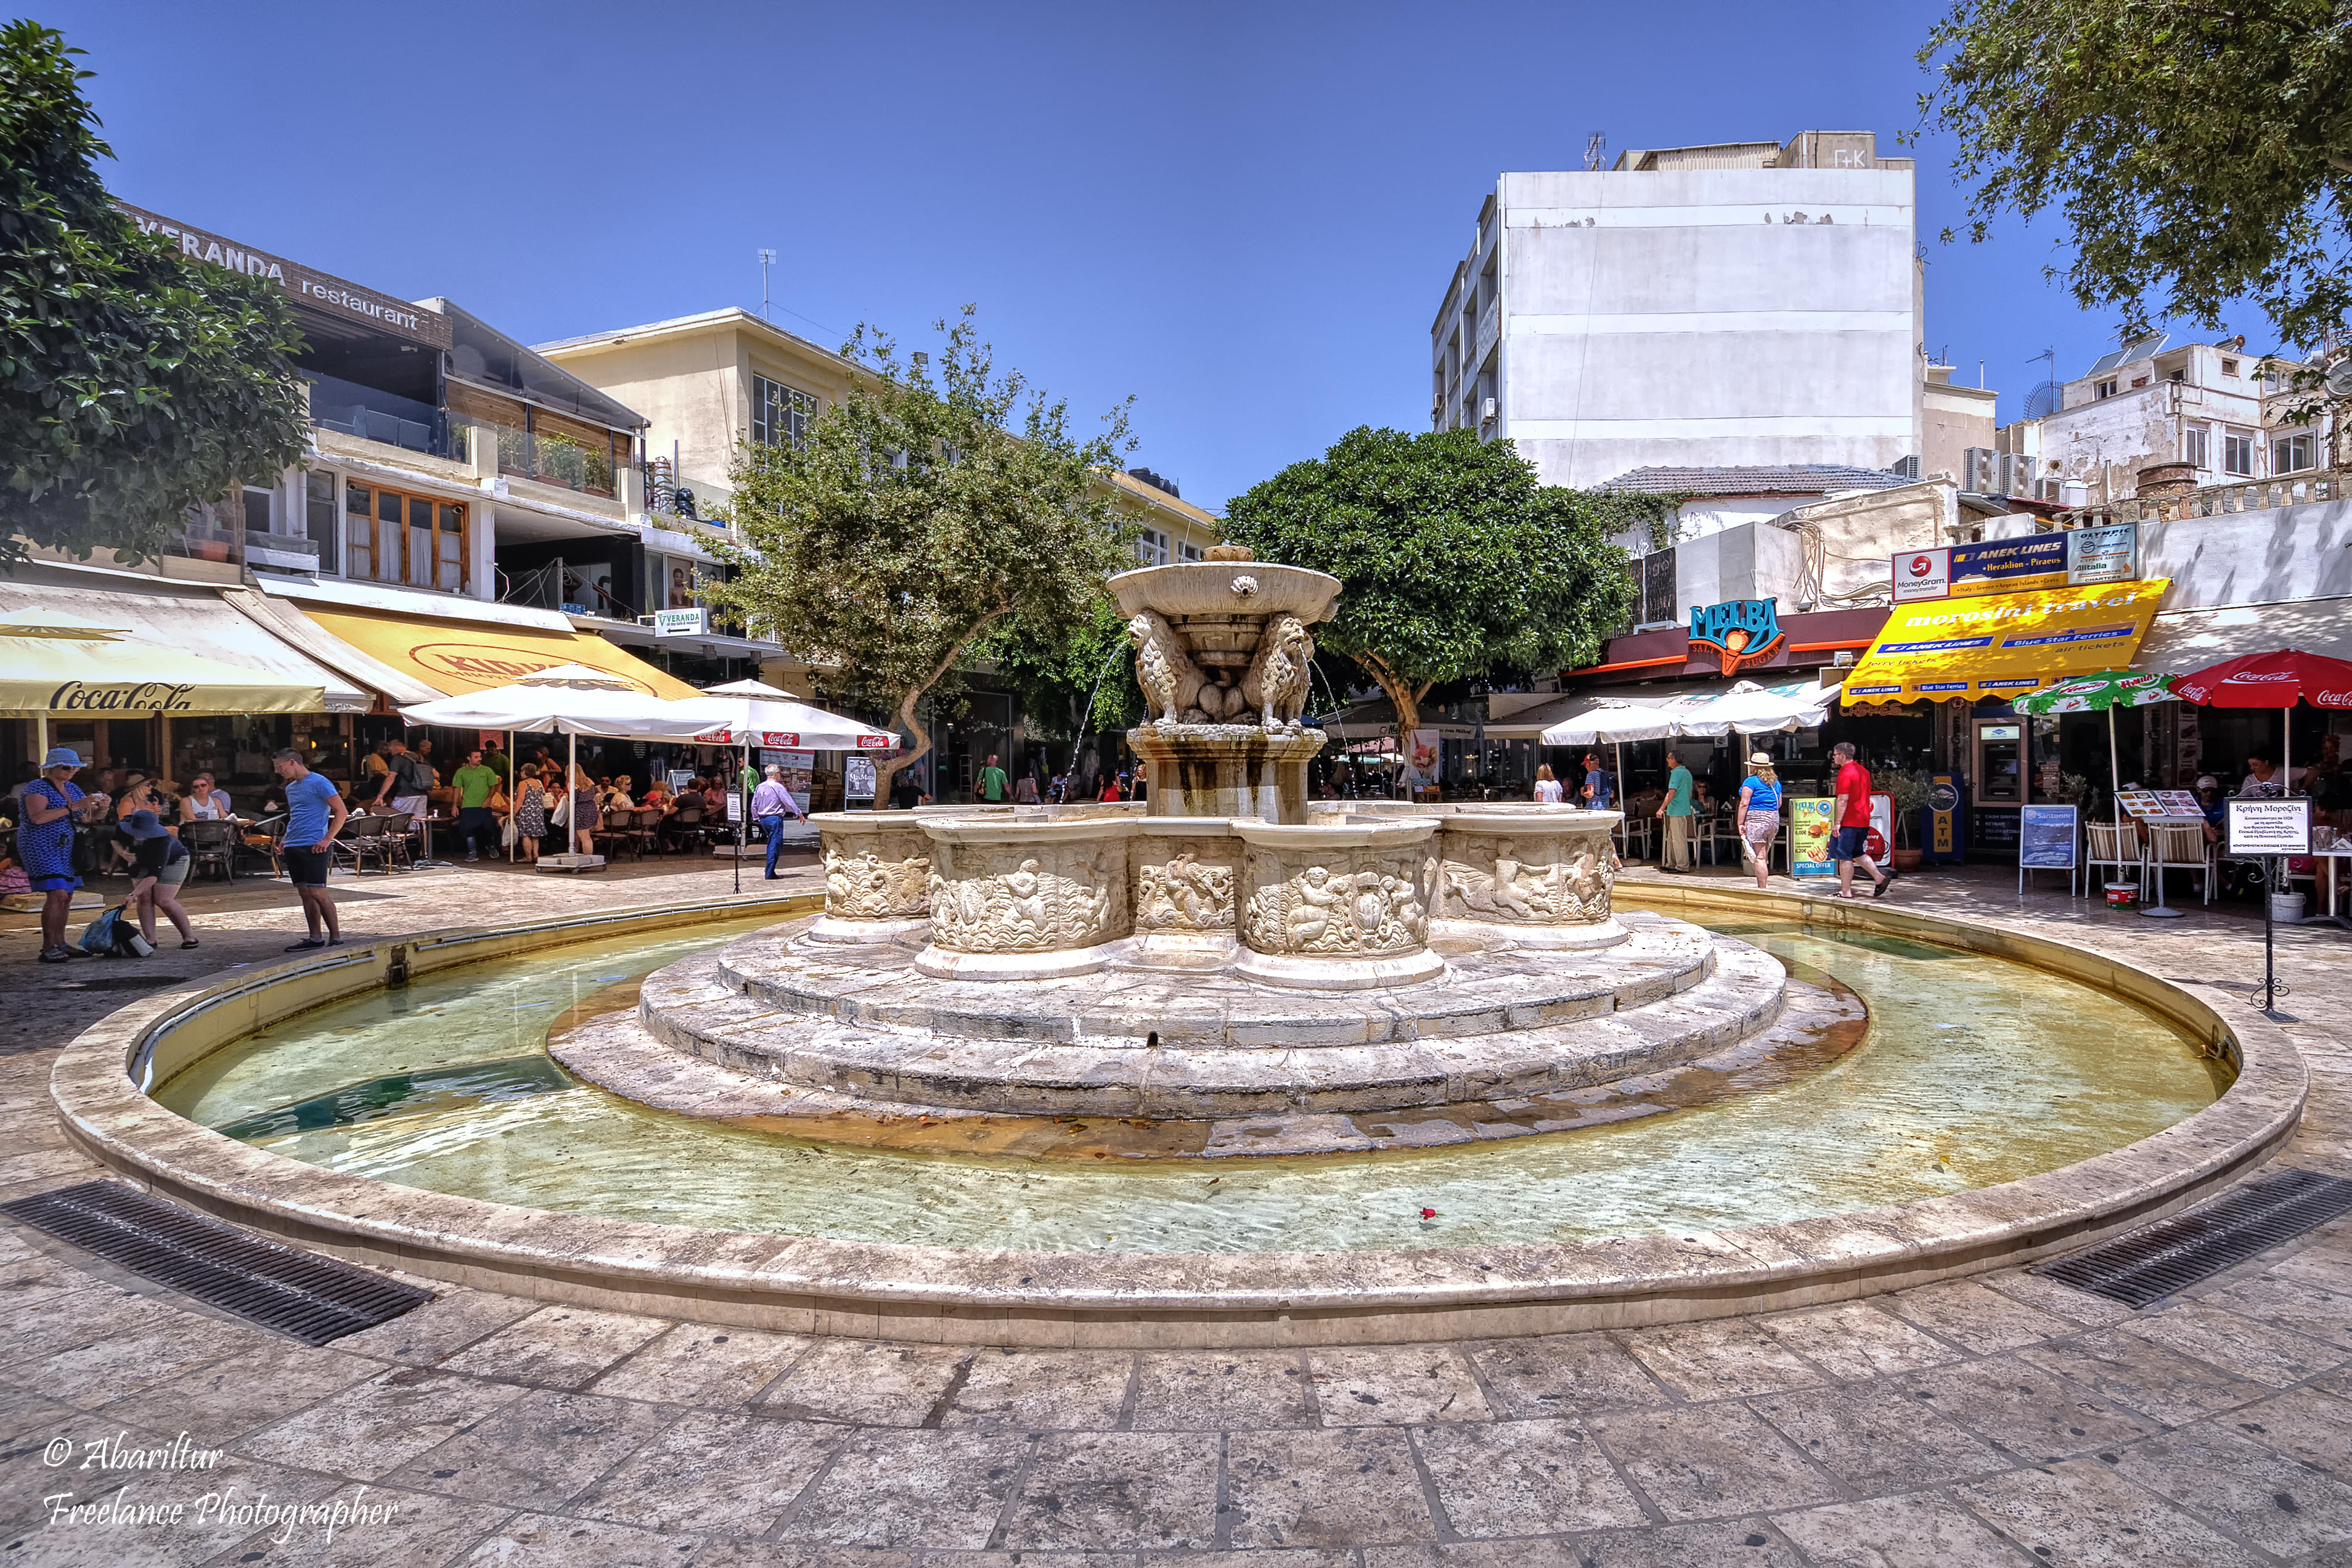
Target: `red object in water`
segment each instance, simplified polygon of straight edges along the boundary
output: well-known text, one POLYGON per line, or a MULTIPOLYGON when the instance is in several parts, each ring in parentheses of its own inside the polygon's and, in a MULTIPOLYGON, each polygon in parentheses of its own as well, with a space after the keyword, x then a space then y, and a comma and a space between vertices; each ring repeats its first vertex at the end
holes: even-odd
POLYGON ((1437 1218, 1437 1211, 1430 1207, 1424 1207, 1420 1210, 1420 1217, 1424 1220, 1437 1218))
POLYGON ((2241 657, 2174 679, 2170 689, 2177 698, 2194 703, 2229 708, 2286 708, 2305 701, 2322 709, 2352 709, 2352 662, 2289 649, 2241 657))

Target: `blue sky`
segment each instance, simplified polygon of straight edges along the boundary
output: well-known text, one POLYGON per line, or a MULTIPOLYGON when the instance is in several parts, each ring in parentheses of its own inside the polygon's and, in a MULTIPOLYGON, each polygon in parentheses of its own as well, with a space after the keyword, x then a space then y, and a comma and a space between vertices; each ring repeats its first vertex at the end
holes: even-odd
MULTIPOLYGON (((974 300, 1000 356, 1072 405, 1082 425, 1131 393, 1141 461, 1211 507, 1362 423, 1426 428, 1428 327, 1484 195, 1503 169, 1579 168, 1590 132, 1617 147, 1784 138, 1801 129, 1874 129, 1884 153, 1914 120, 1927 6, 1238 5, 898 6, 414 3, 397 7, 73 0, 36 13, 80 47, 117 160, 107 178, 124 199, 407 298, 445 295, 530 342, 761 300, 756 249, 774 247, 773 320, 832 347, 860 320, 919 337, 933 319, 974 300)), ((1935 244, 1961 206, 1940 145, 1919 148, 1921 233, 1928 241, 1927 342, 1975 383, 1980 357, 2011 419, 2054 345, 2062 380, 2112 345, 2112 322, 2085 315, 2042 277, 2053 229, 2011 226, 1988 246, 1935 244)))

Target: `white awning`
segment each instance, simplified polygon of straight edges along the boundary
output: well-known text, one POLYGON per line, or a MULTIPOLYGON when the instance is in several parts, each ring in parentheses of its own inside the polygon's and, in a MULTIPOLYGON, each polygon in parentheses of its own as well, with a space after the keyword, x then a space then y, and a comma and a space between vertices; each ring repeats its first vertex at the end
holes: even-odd
POLYGON ((2352 661, 2352 598, 2337 597, 2225 608, 2158 612, 2132 659, 2136 668, 2164 673, 2186 673, 2243 655, 2290 648, 2352 661))
POLYGON ((14 612, 44 607, 96 625, 121 628, 131 640, 321 689, 324 711, 362 713, 373 708, 373 695, 275 636, 235 608, 225 595, 231 590, 110 569, 37 561, 0 580, 0 610, 14 612))

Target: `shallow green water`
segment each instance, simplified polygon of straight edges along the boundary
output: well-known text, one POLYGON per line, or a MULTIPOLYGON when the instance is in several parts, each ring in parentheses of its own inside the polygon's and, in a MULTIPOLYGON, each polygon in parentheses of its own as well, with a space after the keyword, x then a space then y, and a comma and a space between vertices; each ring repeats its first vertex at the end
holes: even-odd
POLYGON ((2062 1166, 2143 1138, 2213 1101, 2228 1077, 2176 1031, 2127 1003, 2031 968, 1896 938, 1811 936, 1785 924, 1724 919, 1713 928, 1832 974, 1869 1002, 1873 1025, 1864 1045, 1810 1078, 1741 1098, 1570 1133, 1381 1156, 1101 1165, 825 1147, 651 1111, 549 1071, 542 1047, 550 1019, 592 994, 753 928, 704 925, 672 940, 618 939, 477 966, 303 1016, 199 1063, 157 1094, 173 1110, 289 1157, 399 1184, 542 1208, 661 1222, 929 1245, 1083 1250, 1320 1250, 1554 1241, 1787 1221, 1948 1194, 2062 1166))

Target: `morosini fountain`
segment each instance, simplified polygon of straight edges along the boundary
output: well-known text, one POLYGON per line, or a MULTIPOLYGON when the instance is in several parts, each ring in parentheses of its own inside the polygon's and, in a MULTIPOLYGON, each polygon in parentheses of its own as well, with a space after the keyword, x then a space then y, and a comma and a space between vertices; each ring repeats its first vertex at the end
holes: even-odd
POLYGON ((1611 813, 1548 805, 1307 801, 1305 773, 1323 737, 1302 721, 1315 636, 1340 589, 1331 577, 1220 548, 1208 559, 1114 577, 1149 711, 1129 743, 1151 766, 1148 803, 822 815, 824 898, 593 914, 389 942, 127 1006, 76 1042, 52 1080, 70 1135, 115 1168, 182 1200, 349 1257, 565 1300, 779 1328, 971 1342, 1218 1345, 1424 1339, 1658 1321, 1851 1296, 2068 1249, 2189 1203, 2269 1156, 2300 1115, 2304 1068, 2282 1033, 2202 992, 2060 943, 1963 920, 1691 883, 1620 888, 1611 813))

